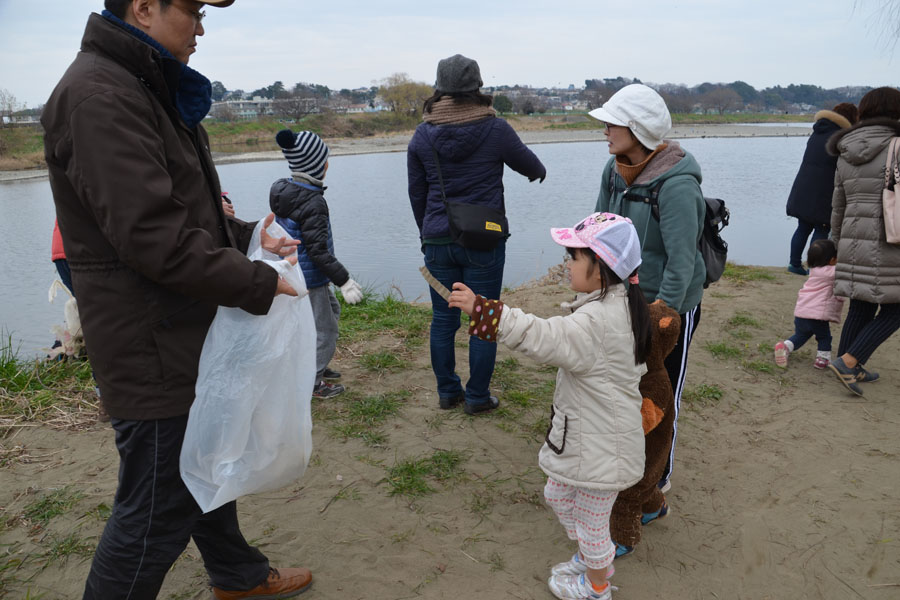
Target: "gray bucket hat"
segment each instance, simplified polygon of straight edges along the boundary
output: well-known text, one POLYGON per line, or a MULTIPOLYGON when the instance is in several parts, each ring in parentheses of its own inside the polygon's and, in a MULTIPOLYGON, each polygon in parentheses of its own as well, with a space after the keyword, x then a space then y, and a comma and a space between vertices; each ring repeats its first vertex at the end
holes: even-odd
POLYGON ((452 93, 476 91, 483 86, 479 65, 476 61, 460 54, 440 60, 438 64, 435 88, 443 92, 452 93))

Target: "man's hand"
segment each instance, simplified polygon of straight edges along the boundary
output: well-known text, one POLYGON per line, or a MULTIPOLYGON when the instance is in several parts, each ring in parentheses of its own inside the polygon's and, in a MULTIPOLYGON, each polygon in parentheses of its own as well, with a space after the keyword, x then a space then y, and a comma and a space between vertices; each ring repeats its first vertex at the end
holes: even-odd
POLYGON ((296 252, 296 247, 302 243, 298 240, 289 239, 284 237, 276 239, 268 235, 266 230, 272 223, 275 217, 274 213, 270 213, 265 219, 263 223, 263 227, 260 232, 260 241, 262 248, 271 253, 284 257, 292 254, 296 252))
MULTIPOLYGON (((296 297, 298 293, 286 280, 279 276, 278 278, 275 296, 283 294, 296 297)), ((297 256, 295 255, 285 259, 294 267, 297 263, 297 256)))
POLYGON ((455 282, 452 286, 452 290, 448 304, 452 308, 459 308, 468 315, 471 316, 474 311, 475 299, 475 294, 471 289, 461 282, 455 282))
POLYGON ((223 198, 222 203, 223 210, 226 216, 233 217, 235 216, 235 211, 234 206, 223 198))

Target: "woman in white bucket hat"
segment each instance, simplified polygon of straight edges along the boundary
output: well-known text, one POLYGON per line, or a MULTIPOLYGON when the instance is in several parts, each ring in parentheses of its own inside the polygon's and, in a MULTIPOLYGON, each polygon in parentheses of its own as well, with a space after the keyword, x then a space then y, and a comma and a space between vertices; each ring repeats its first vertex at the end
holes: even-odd
POLYGON ((672 127, 670 114, 662 97, 649 86, 633 83, 622 88, 599 108, 589 112, 590 116, 604 123, 611 156, 603 171, 601 188, 595 210, 619 214, 631 219, 638 233, 642 248, 642 264, 639 272, 640 286, 648 302, 661 301, 678 312, 682 319, 679 341, 665 362, 675 396, 675 422, 669 462, 659 485, 664 491, 668 489, 674 455, 678 413, 687 367, 688 351, 693 334, 699 322, 706 269, 698 245, 705 218, 705 204, 701 190, 701 172, 698 162, 676 142, 663 139, 672 127))

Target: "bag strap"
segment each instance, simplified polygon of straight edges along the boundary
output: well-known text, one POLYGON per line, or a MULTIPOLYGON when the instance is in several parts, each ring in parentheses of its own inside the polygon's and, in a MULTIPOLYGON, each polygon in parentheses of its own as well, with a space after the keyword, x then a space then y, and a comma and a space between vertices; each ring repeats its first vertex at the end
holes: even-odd
POLYGON ((884 177, 884 182, 883 189, 887 190, 891 189, 892 179, 895 184, 900 178, 900 173, 898 173, 898 167, 896 163, 896 155, 897 145, 900 140, 898 137, 892 137, 888 147, 885 166, 884 177))

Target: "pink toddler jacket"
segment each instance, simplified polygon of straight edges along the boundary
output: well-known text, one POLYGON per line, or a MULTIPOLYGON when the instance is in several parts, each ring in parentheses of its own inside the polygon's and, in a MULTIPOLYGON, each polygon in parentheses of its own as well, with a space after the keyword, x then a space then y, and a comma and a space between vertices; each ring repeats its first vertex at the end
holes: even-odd
POLYGON ((804 285, 799 292, 794 315, 798 317, 839 323, 844 300, 834 296, 833 291, 835 276, 835 266, 831 265, 811 268, 808 278, 804 285))

